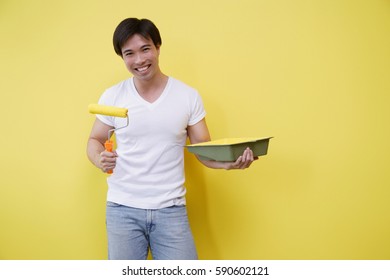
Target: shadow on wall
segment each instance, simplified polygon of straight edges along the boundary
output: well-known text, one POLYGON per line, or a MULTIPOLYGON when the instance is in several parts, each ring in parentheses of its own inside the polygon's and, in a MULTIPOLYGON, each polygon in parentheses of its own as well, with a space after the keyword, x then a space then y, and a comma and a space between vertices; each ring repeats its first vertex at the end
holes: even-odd
MULTIPOLYGON (((209 201, 207 187, 205 179, 204 172, 205 167, 196 159, 195 155, 191 153, 185 148, 184 150, 185 164, 185 176, 186 180, 185 184, 187 191, 187 205, 189 218, 197 249, 199 259, 213 260, 217 259, 221 259, 221 255, 217 245, 215 234, 211 225, 209 207, 209 201)), ((225 121, 220 121, 225 118, 225 113, 219 102, 219 96, 216 94, 217 90, 209 89, 208 95, 204 90, 204 81, 194 79, 193 86, 198 89, 202 98, 207 114, 206 119, 210 134, 212 139, 219 139, 222 132, 225 136, 227 130, 225 121), (217 118, 212 116, 219 116, 217 118)), ((196 71, 189 76, 196 77, 196 71)))
POLYGON ((198 253, 199 259, 220 259, 218 250, 210 224, 206 186, 202 169, 203 167, 201 163, 195 158, 195 156, 185 151, 185 170, 187 194, 187 201, 188 213, 191 227, 194 237, 198 253))

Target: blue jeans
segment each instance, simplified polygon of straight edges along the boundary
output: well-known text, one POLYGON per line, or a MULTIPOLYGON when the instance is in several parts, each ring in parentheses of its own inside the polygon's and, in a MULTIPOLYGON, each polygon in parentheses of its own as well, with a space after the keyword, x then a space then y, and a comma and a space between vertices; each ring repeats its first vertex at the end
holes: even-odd
POLYGON ((197 259, 197 255, 193 238, 188 221, 187 211, 185 206, 174 206, 166 208, 154 210, 139 209, 125 206, 111 202, 107 202, 106 215, 106 220, 108 240, 108 258, 111 260, 143 260, 147 259, 149 248, 154 260, 168 260, 197 259))

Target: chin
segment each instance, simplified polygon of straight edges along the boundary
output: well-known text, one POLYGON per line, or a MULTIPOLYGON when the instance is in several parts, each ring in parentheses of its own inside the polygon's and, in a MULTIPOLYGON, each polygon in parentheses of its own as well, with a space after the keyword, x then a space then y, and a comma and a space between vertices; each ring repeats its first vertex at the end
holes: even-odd
POLYGON ((137 73, 133 76, 140 80, 145 81, 151 80, 155 75, 153 74, 155 73, 148 73, 144 75, 141 75, 137 73))

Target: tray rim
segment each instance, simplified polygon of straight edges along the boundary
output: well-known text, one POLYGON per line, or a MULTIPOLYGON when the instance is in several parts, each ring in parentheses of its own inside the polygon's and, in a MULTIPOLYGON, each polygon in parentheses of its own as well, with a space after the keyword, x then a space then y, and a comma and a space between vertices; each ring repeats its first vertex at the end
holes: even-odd
POLYGON ((235 137, 223 138, 215 140, 193 144, 187 145, 184 147, 209 147, 228 146, 239 145, 247 143, 253 143, 264 140, 268 140, 275 137, 271 136, 267 136, 269 137, 245 137, 247 138, 239 137, 235 137), (213 142, 222 140, 226 140, 224 139, 252 139, 240 142, 234 143, 226 144, 210 143, 213 142), (206 144, 209 143, 211 144, 206 144))

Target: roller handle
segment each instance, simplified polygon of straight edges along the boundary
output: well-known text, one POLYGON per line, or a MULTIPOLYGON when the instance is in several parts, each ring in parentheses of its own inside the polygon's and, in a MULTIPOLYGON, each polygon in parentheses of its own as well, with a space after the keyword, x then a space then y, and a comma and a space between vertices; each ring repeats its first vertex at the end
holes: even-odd
MULTIPOLYGON (((113 151, 113 141, 109 140, 106 140, 105 144, 104 145, 104 146, 106 150, 106 151, 111 152, 113 151)), ((112 174, 113 172, 113 170, 109 170, 108 169, 107 174, 112 174)))

